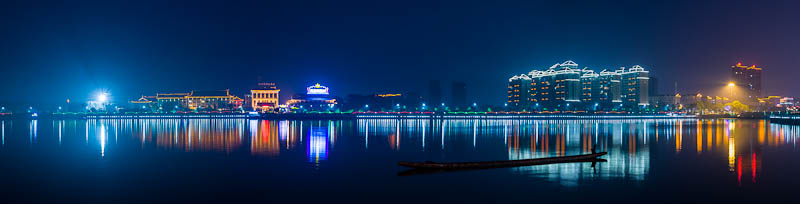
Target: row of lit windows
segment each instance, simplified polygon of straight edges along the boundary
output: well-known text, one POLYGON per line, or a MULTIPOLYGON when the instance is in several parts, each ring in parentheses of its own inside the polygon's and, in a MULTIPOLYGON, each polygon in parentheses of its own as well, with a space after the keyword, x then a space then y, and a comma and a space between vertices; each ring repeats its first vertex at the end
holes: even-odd
MULTIPOLYGON (((190 97, 192 98, 188 98, 189 102, 193 102, 193 101, 192 100, 192 99, 196 100, 194 102, 195 102, 198 101, 204 102, 205 101, 216 101, 218 100, 223 101, 227 101, 231 99, 229 98, 207 98, 199 99, 195 97, 190 97)), ((164 102, 179 102, 187 100, 188 99, 158 99, 159 101, 164 102)))
POLYGON ((278 94, 276 93, 253 93, 253 98, 278 98, 278 94))

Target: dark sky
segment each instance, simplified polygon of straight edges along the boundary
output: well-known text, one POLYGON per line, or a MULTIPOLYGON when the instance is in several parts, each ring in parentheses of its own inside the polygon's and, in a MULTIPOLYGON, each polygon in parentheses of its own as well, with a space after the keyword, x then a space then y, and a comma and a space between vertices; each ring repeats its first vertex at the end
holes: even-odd
POLYGON ((400 92, 426 93, 427 82, 432 79, 442 79, 447 94, 451 81, 466 81, 469 101, 499 104, 505 100, 505 84, 510 76, 548 67, 552 64, 570 59, 596 70, 641 64, 659 78, 661 92, 672 92, 673 82, 677 81, 681 92, 716 89, 724 85, 729 73, 729 66, 739 61, 764 67, 765 90, 768 94, 798 96, 797 79, 800 74, 800 1, 494 1, 490 2, 378 1, 353 2, 341 1, 308 2, 304 1, 257 2, 237 1, 90 1, 44 2, 23 0, 0 2, 0 102, 13 103, 28 102, 53 103, 65 100, 84 101, 99 89, 109 90, 117 102, 156 92, 223 89, 229 88, 241 95, 262 76, 265 81, 277 82, 284 99, 295 91, 304 91, 305 86, 318 82, 329 86, 333 94, 343 96, 353 93, 400 92))

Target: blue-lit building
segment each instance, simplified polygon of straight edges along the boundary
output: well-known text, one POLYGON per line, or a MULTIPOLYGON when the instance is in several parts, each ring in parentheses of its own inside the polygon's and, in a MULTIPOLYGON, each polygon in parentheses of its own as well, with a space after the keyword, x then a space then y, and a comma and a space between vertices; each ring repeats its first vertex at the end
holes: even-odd
POLYGON ((287 101, 287 106, 293 110, 302 112, 303 111, 332 111, 337 109, 337 100, 329 96, 329 88, 321 85, 317 83, 317 84, 307 87, 307 92, 304 94, 298 94, 294 95, 291 99, 287 101))

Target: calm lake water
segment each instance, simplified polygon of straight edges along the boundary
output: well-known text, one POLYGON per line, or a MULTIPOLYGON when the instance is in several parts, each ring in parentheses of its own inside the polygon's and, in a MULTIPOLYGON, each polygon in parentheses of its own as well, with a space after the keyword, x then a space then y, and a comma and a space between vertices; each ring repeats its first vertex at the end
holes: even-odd
POLYGON ((768 121, 723 119, 709 120, 402 120, 280 121, 236 119, 154 119, 150 120, 1 120, 0 172, 1 198, 6 201, 160 202, 215 201, 286 201, 303 203, 340 201, 415 202, 456 201, 481 202, 612 202, 616 201, 727 202, 772 201, 796 198, 795 189, 800 182, 800 149, 797 145, 800 129, 796 126, 772 124, 768 121), (399 176, 407 168, 396 166, 397 161, 472 161, 524 159, 589 153, 593 147, 608 152, 603 163, 575 163, 399 176))

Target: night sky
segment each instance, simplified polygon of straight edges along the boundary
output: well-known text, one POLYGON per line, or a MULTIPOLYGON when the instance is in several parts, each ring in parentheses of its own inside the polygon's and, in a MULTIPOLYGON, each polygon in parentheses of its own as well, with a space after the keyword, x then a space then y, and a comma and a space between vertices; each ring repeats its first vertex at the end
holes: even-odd
POLYGON ((797 83, 800 72, 800 1, 501 1, 497 2, 371 1, 360 2, 330 1, 317 2, 295 1, 267 2, 211 1, 90 1, 47 2, 23 1, 0 1, 0 103, 57 103, 69 99, 83 102, 98 90, 108 90, 117 103, 158 92, 185 92, 192 89, 201 90, 229 89, 241 96, 262 77, 264 81, 277 82, 283 99, 313 83, 328 85, 333 95, 362 94, 390 92, 415 92, 425 96, 428 80, 441 79, 446 95, 453 80, 467 82, 468 100, 482 103, 503 104, 507 79, 513 75, 544 68, 569 59, 598 71, 639 64, 658 77, 661 93, 672 93, 674 80, 678 82, 680 91, 716 90, 726 83, 731 65, 737 62, 764 67, 764 91, 771 95, 800 96, 797 83))

